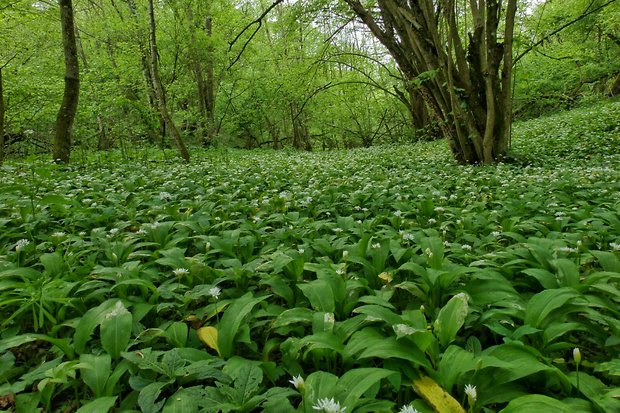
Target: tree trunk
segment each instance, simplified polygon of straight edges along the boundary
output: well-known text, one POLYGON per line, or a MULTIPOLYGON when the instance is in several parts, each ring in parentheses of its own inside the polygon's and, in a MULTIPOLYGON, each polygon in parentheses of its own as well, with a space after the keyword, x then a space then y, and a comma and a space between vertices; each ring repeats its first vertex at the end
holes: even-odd
POLYGON ((0 66, 0 166, 2 166, 4 160, 5 154, 5 131, 4 127, 5 111, 4 99, 3 84, 2 69, 0 66))
POLYGON ((72 127, 78 105, 80 84, 79 77, 79 68, 74 24, 72 0, 59 0, 64 53, 65 59, 65 84, 62 104, 59 110, 56 121, 53 154, 53 158, 56 162, 65 163, 69 163, 70 159, 72 127))
POLYGON ((292 125, 293 132, 293 136, 292 143, 294 148, 299 149, 310 151, 312 150, 312 148, 309 137, 309 132, 307 126, 302 118, 303 114, 299 112, 298 105, 296 101, 291 101, 290 106, 292 125))
POLYGON ((158 55, 156 41, 155 19, 153 3, 153 0, 148 0, 149 14, 150 42, 150 73, 156 95, 157 102, 157 106, 165 124, 171 135, 173 141, 177 147, 181 156, 185 162, 189 162, 190 155, 184 143, 177 127, 169 113, 165 100, 165 96, 158 69, 158 55))
POLYGON ((379 16, 364 7, 359 0, 345 0, 357 15, 386 47, 399 66, 407 81, 424 101, 431 115, 438 123, 456 160, 465 164, 490 164, 501 160, 508 150, 512 117, 511 87, 512 83, 512 44, 517 0, 508 0, 503 23, 501 19, 502 11, 501 0, 469 0, 469 10, 473 19, 473 26, 468 43, 461 39, 456 16, 464 10, 457 10, 456 0, 378 0, 379 16), (502 36, 497 36, 500 26, 504 27, 502 36))
MULTIPOLYGON (((151 111, 156 112, 159 116, 159 123, 161 131, 159 134, 161 138, 165 137, 165 128, 163 119, 158 108, 156 93, 151 74, 149 50, 146 43, 143 39, 145 34, 139 25, 139 17, 135 0, 125 0, 132 18, 137 28, 136 36, 138 47, 140 51, 140 59, 141 67, 146 86, 148 106, 151 111)), ((155 129, 149 113, 144 118, 149 138, 152 142, 162 147, 164 146, 162 139, 158 138, 157 133, 155 129)))
MULTIPOLYGON (((196 81, 198 100, 198 107, 201 118, 200 127, 204 134, 203 143, 207 145, 211 143, 214 135, 214 84, 212 46, 207 46, 208 55, 205 61, 205 66, 203 70, 203 63, 198 52, 195 31, 195 22, 192 9, 192 5, 188 3, 187 14, 191 26, 190 31, 190 49, 192 65, 196 81)), ((204 29, 209 39, 212 34, 212 21, 210 17, 206 17, 204 29)))

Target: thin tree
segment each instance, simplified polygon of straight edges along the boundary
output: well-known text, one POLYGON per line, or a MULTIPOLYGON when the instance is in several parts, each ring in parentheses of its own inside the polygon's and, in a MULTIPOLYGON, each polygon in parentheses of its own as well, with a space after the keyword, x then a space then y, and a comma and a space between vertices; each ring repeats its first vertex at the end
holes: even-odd
POLYGON ((490 164, 501 160, 506 154, 510 140, 512 116, 512 100, 511 95, 513 55, 513 37, 517 0, 469 0, 469 4, 458 6, 456 0, 377 0, 376 7, 372 9, 365 6, 358 0, 345 0, 348 5, 387 49, 399 66, 406 80, 424 101, 433 117, 437 120, 456 160, 465 164, 490 164), (470 13, 471 30, 466 40, 461 37, 463 25, 457 20, 470 13))
POLYGON ((153 0, 148 0, 149 14, 150 42, 150 65, 151 77, 155 91, 157 100, 157 105, 162 118, 171 134, 173 141, 177 147, 181 156, 185 162, 189 162, 190 158, 190 154, 185 146, 179 131, 170 114, 167 108, 164 91, 159 74, 158 65, 158 54, 156 40, 156 33, 155 18, 153 4, 153 0))
POLYGON ((53 158, 56 162, 65 163, 69 163, 70 159, 72 127, 78 105, 80 85, 78 57, 72 2, 71 0, 59 0, 63 43, 64 54, 65 58, 65 76, 63 100, 56 119, 53 158))
POLYGON ((2 165, 4 160, 5 154, 4 150, 5 140, 5 131, 4 127, 5 111, 4 97, 3 86, 3 82, 2 71, 3 67, 0 67, 0 166, 2 165))

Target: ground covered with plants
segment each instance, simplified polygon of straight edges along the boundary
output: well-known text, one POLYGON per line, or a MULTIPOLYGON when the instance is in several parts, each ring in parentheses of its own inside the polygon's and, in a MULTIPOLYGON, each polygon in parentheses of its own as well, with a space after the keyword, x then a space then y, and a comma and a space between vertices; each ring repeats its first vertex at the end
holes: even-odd
POLYGON ((23 412, 320 412, 618 412, 620 403, 620 102, 598 105, 515 125, 512 162, 493 167, 455 166, 443 142, 316 153, 277 151, 207 151, 185 166, 150 150, 128 161, 116 153, 97 153, 67 167, 40 160, 7 163, 0 172, 0 410, 23 412))

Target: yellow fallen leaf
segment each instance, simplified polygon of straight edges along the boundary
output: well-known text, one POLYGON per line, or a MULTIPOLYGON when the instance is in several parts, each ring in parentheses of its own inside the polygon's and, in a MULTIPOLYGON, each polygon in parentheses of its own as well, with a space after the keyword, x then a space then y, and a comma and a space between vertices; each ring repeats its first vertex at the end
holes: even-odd
POLYGON ((466 410, 462 407, 458 401, 445 391, 442 387, 429 377, 423 377, 413 381, 413 387, 417 394, 426 400, 437 413, 466 413, 466 410))
POLYGON ((202 327, 197 330, 197 334, 200 340, 204 343, 209 347, 217 351, 219 356, 220 352, 217 344, 218 332, 216 328, 211 326, 206 327, 202 327))

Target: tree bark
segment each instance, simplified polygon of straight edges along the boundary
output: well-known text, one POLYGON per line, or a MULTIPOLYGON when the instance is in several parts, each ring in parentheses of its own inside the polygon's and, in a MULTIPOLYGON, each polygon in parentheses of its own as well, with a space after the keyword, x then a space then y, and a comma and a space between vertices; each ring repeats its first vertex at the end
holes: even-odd
POLYGON ((79 69, 77 45, 76 40, 72 1, 70 0, 59 0, 64 53, 65 59, 65 76, 63 100, 56 119, 55 133, 53 153, 53 158, 56 162, 63 163, 70 163, 71 142, 72 128, 78 104, 80 83, 79 76, 79 69))
POLYGON ((4 127, 5 111, 3 84, 2 69, 0 66, 0 166, 2 166, 4 160, 5 154, 5 131, 4 127))
POLYGON ((165 124, 171 135, 173 141, 177 147, 181 156, 185 162, 189 162, 190 155, 183 141, 179 131, 170 114, 166 105, 165 96, 158 69, 158 54, 156 40, 156 33, 154 9, 153 4, 153 0, 148 0, 149 14, 150 42, 150 72, 152 81, 156 95, 157 102, 157 106, 165 124))
POLYGON ((512 112, 511 88, 512 48, 516 0, 508 0, 505 13, 503 39, 498 39, 502 13, 502 0, 469 0, 469 8, 473 21, 473 27, 467 43, 461 37, 456 18, 458 12, 455 0, 377 0, 378 11, 367 10, 359 0, 345 0, 357 15, 386 47, 399 66, 407 82, 424 101, 431 115, 438 123, 456 160, 465 164, 490 164, 501 160, 508 150, 512 112))

